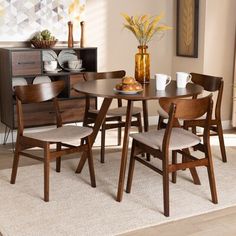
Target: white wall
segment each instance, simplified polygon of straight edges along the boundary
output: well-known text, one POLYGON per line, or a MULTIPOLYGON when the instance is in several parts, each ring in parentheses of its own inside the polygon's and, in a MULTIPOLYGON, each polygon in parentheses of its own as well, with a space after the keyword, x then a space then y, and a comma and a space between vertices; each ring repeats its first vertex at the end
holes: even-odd
POLYGON ((232 110, 233 75, 234 61, 235 33, 236 19, 236 0, 227 0, 221 1, 207 0, 206 5, 205 34, 203 69, 204 73, 218 76, 222 76, 224 79, 224 87, 222 113, 222 120, 231 120, 232 110))

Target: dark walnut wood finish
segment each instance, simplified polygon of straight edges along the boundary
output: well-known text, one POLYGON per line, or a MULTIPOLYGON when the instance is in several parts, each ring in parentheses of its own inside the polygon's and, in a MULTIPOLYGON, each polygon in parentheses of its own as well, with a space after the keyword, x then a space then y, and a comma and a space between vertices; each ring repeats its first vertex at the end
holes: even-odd
MULTIPOLYGON (((122 144, 121 143, 121 128, 125 126, 125 122, 123 121, 122 120, 122 115, 116 114, 118 115, 110 115, 106 116, 104 123, 102 124, 101 131, 101 163, 105 163, 105 142, 106 130, 111 129, 118 128, 118 145, 122 144)), ((84 78, 86 81, 90 81, 102 79, 121 78, 125 76, 126 72, 123 70, 118 70, 120 71, 100 72, 92 72, 84 73, 84 78)), ((91 108, 90 104, 91 98, 88 96, 86 96, 86 107, 83 124, 85 126, 95 123, 96 118, 98 114, 98 111, 91 108)), ((138 128, 139 132, 142 132, 141 111, 137 113, 131 115, 136 119, 131 121, 131 126, 139 127, 138 128)), ((117 102, 118 108, 123 108, 127 109, 127 107, 122 106, 122 100, 117 98, 117 102)))
MULTIPOLYGON (((70 72, 63 70, 58 73, 47 73, 43 71, 43 64, 42 57, 43 51, 49 49, 19 48, 0 48, 0 90, 1 122, 11 129, 17 129, 16 106, 16 101, 13 95, 12 86, 12 79, 16 77, 24 77, 27 81, 28 84, 32 84, 33 80, 36 76, 49 76, 52 81, 57 81, 61 80, 65 82, 65 87, 58 97, 59 102, 63 109, 62 120, 63 118, 63 123, 66 123, 82 121, 84 116, 85 96, 84 94, 78 94, 72 89, 73 85, 79 81, 84 81, 83 72, 97 72, 97 48, 71 48, 77 53, 78 58, 82 59, 84 71, 80 72, 70 72)), ((25 114, 25 127, 31 127, 56 124, 55 117, 51 112, 52 102, 48 102, 48 104, 40 105, 42 104, 23 104, 23 108, 29 112, 25 114)), ((69 50, 65 47, 56 47, 52 49, 57 55, 63 50, 69 50)), ((95 109, 95 99, 91 99, 90 103, 95 109)))
MULTIPOLYGON (((135 160, 136 160, 160 174, 163 176, 163 188, 164 210, 164 215, 169 217, 169 174, 172 173, 172 182, 176 184, 176 172, 183 169, 203 166, 207 168, 212 200, 212 202, 216 204, 218 202, 213 167, 212 158, 210 149, 209 136, 210 124, 211 120, 212 104, 211 95, 205 98, 195 99, 184 99, 164 98, 160 98, 160 104, 169 115, 168 123, 163 136, 161 148, 155 148, 142 141, 142 139, 133 139, 130 161, 127 185, 126 192, 130 194, 134 170, 135 160), (197 158, 193 156, 187 151, 189 149, 182 149, 178 150, 177 147, 172 150, 173 155, 171 164, 169 164, 170 141, 173 127, 175 127, 175 119, 180 119, 185 120, 198 118, 207 112, 207 116, 204 122, 204 130, 203 143, 199 143, 194 146, 196 149, 204 153, 204 158, 197 158), (145 160, 138 155, 144 153, 148 153, 162 161, 162 169, 160 169, 145 160), (177 152, 185 156, 185 162, 177 163, 177 152)), ((188 148, 192 146, 190 142, 188 148)), ((181 137, 179 141, 181 144, 181 137)), ((162 131, 158 130, 157 133, 162 131)), ((184 129, 180 127, 179 129, 184 129)))
MULTIPOLYGON (((56 81, 58 82, 47 83, 35 85, 21 86, 17 86, 15 92, 16 96, 18 124, 18 128, 15 152, 14 157, 11 179, 11 184, 15 184, 18 166, 19 158, 21 155, 35 159, 40 160, 44 162, 44 200, 49 202, 49 178, 50 162, 52 159, 56 159, 56 171, 60 173, 61 161, 61 156, 77 152, 81 152, 86 153, 86 159, 88 159, 91 183, 92 188, 96 186, 95 177, 91 147, 90 137, 86 135, 80 137, 84 140, 84 144, 80 145, 80 140, 75 140, 78 144, 77 146, 71 145, 62 141, 45 141, 42 136, 41 139, 28 136, 24 133, 24 121, 23 117, 24 111, 22 104, 26 104, 33 103, 33 104, 45 102, 49 100, 53 99, 53 110, 57 125, 57 127, 52 131, 57 132, 57 128, 62 128, 62 119, 59 104, 56 98, 64 88, 64 81, 56 81), (34 147, 39 147, 44 149, 44 157, 42 158, 33 154, 30 154, 24 150, 34 147), (51 150, 50 147, 52 144, 56 144, 56 150, 51 150)), ((79 133, 78 125, 73 128, 77 128, 79 133)))
MULTIPOLYGON (((121 79, 100 79, 102 80, 88 81, 85 83, 81 82, 75 85, 74 84, 74 89, 79 92, 86 94, 90 96, 99 96, 104 98, 101 108, 96 119, 91 140, 92 144, 93 144, 102 124, 104 123, 105 117, 113 98, 118 99, 123 99, 127 100, 127 105, 126 118, 122 151, 119 177, 117 197, 117 201, 121 202, 123 195, 124 183, 126 167, 129 140, 129 136, 131 123, 133 102, 142 100, 144 104, 149 100, 158 99, 162 97, 170 97, 174 98, 181 97, 190 97, 201 93, 203 89, 200 85, 192 84, 188 84, 186 88, 182 89, 177 89, 176 82, 173 81, 167 86, 165 91, 156 91, 155 80, 150 80, 149 84, 143 84, 144 90, 142 93, 134 95, 123 95, 115 93, 113 89, 117 83, 121 82, 121 79)), ((86 156, 83 155, 81 159, 77 169, 77 173, 81 172, 86 159, 86 156)), ((147 114, 147 106, 145 106, 146 110, 144 118, 146 121, 148 117, 147 114)), ((148 124, 147 120, 146 122, 144 123, 148 124)))
MULTIPOLYGON (((212 116, 210 130, 214 132, 209 133, 211 134, 209 135, 217 135, 219 139, 220 147, 221 151, 222 159, 223 162, 227 162, 226 150, 225 147, 223 133, 221 117, 221 107, 223 92, 223 86, 224 82, 222 77, 217 77, 208 75, 193 73, 191 73, 192 77, 192 82, 203 87, 205 91, 216 93, 217 93, 216 102, 214 108, 214 112, 212 116)), ((193 133, 197 133, 196 131, 197 127, 203 127, 204 122, 204 118, 200 118, 200 119, 192 121, 186 121, 186 126, 191 127, 193 131, 193 133)), ((165 127, 166 125, 164 121, 167 118, 160 115, 159 118, 158 127, 161 128, 165 127)), ((197 95, 194 95, 193 98, 197 98, 197 95)), ((202 136, 202 133, 197 135, 202 136)))
MULTIPOLYGON (((210 123, 210 130, 214 132, 209 135, 217 135, 219 139, 221 153, 223 162, 227 162, 226 151, 224 141, 222 125, 221 116, 221 108, 223 92, 223 86, 224 82, 222 77, 217 77, 208 75, 193 73, 191 73, 192 77, 192 82, 196 84, 201 85, 204 89, 206 91, 210 92, 217 93, 217 96, 215 106, 215 110, 210 123)), ((196 134, 196 128, 199 127, 203 127, 204 125, 204 118, 192 121, 186 121, 186 126, 191 127, 192 127, 194 133, 196 134)), ((197 95, 193 97, 196 99, 197 95)))

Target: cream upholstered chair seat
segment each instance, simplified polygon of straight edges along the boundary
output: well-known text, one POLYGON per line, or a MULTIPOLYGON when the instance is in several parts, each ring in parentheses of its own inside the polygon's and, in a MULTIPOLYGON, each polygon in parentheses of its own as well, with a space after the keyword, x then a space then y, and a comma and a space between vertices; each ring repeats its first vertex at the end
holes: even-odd
MULTIPOLYGON (((201 139, 196 135, 191 132, 188 131, 181 128, 173 128, 171 133, 170 140, 169 150, 176 150, 188 148, 196 145, 200 143, 201 139)), ((166 130, 162 129, 160 130, 150 131, 148 132, 131 134, 130 136, 134 139, 152 148, 161 150, 162 148, 162 143, 164 136, 165 131, 166 130)))
POLYGON ((51 142, 59 142, 66 143, 77 140, 80 141, 80 139, 88 136, 93 132, 92 128, 86 127, 75 126, 67 125, 69 126, 64 126, 45 131, 38 132, 32 133, 25 133, 24 136, 44 141, 51 142))
MULTIPOLYGON (((124 116, 126 115, 127 107, 125 106, 121 106, 123 107, 112 108, 114 109, 109 109, 107 113, 107 116, 111 117, 114 116, 124 116)), ((142 112, 142 109, 138 107, 133 107, 132 111, 132 115, 134 115, 142 112)), ((90 110, 89 111, 89 112, 98 114, 99 110, 92 109, 90 110)))

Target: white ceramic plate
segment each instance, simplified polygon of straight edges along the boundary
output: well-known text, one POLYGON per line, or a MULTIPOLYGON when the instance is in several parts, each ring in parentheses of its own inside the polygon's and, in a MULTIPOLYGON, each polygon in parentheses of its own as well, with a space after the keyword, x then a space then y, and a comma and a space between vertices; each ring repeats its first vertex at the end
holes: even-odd
POLYGON ((76 52, 73 50, 63 50, 59 53, 58 58, 58 62, 59 64, 63 69, 68 68, 68 61, 71 60, 78 60, 78 58, 76 52))
POLYGON ((35 77, 35 79, 33 80, 33 84, 36 84, 47 83, 51 82, 51 79, 47 76, 39 76, 35 77))
POLYGON ((63 70, 59 68, 55 69, 57 70, 50 71, 44 70, 45 73, 57 73, 63 70))
POLYGON ((51 50, 43 50, 42 53, 42 60, 45 61, 52 61, 57 60, 57 53, 56 55, 55 51, 51 50))
POLYGON ((17 78, 12 78, 12 88, 15 86, 27 85, 28 84, 25 78, 21 77, 15 77, 17 78))
POLYGON ((79 72, 85 69, 85 68, 69 69, 71 68, 64 68, 64 70, 72 72, 79 72))
POLYGON ((113 88, 113 90, 114 92, 126 95, 131 95, 139 93, 143 91, 143 89, 134 91, 128 91, 118 90, 115 88, 113 88))

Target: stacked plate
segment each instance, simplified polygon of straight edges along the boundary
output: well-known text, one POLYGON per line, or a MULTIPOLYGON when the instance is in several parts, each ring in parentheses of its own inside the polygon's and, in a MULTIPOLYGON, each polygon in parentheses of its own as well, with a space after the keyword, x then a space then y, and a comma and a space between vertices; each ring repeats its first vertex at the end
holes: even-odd
POLYGON ((83 70, 85 68, 77 68, 75 69, 69 68, 68 63, 70 61, 77 61, 79 60, 77 55, 75 51, 73 50, 63 50, 59 53, 58 58, 58 62, 62 69, 63 68, 65 70, 73 72, 78 72, 83 70))
POLYGON ((57 53, 56 55, 55 51, 51 50, 43 50, 42 53, 42 60, 45 61, 53 61, 57 60, 57 53))
POLYGON ((21 77, 15 77, 17 78, 12 78, 12 87, 13 91, 15 86, 27 85, 28 84, 25 78, 21 77))
POLYGON ((33 84, 36 84, 47 83, 51 82, 51 79, 47 76, 39 76, 35 77, 35 79, 33 80, 33 84))

